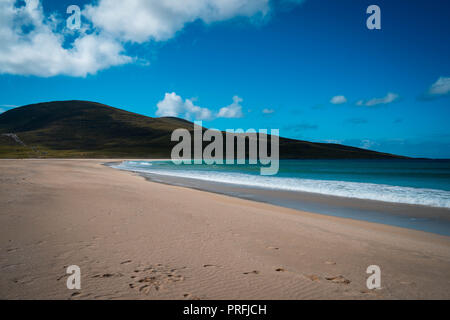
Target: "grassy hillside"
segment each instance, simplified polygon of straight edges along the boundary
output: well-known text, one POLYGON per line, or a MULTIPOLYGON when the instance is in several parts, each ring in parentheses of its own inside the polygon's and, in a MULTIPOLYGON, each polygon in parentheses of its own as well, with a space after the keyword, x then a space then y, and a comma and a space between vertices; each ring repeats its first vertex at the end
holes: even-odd
MULTIPOLYGON (((61 158, 101 158, 106 157, 129 158, 169 158, 172 147, 177 143, 169 141, 172 131, 180 127, 193 131, 193 124, 188 121, 171 117, 153 118, 133 113, 94 102, 80 101, 55 101, 24 106, 10 110, 0 115, 0 158, 32 158, 37 157, 48 158, 56 157, 61 158)), ((280 138, 280 157, 292 159, 356 159, 399 158, 396 156, 337 144, 315 143, 290 139, 280 138)))

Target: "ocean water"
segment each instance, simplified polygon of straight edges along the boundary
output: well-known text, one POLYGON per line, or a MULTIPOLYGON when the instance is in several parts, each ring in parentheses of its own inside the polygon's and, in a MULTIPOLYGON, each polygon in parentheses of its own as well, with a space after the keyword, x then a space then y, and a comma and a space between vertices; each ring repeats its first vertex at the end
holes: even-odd
POLYGON ((112 167, 156 176, 160 176, 160 181, 164 181, 164 176, 191 179, 246 187, 295 192, 304 192, 348 198, 384 201, 384 202, 417 205, 439 208, 450 208, 450 160, 281 160, 279 174, 272 176, 261 176, 259 165, 203 165, 186 164, 176 165, 169 161, 125 161, 112 167))

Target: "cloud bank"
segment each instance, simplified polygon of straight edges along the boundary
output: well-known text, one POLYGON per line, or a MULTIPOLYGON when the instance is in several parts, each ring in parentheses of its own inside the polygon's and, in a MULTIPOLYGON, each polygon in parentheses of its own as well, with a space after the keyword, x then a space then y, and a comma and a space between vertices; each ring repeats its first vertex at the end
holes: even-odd
POLYGON ((16 4, 16 0, 0 0, 0 74, 31 75, 45 77, 60 75, 83 77, 111 67, 131 63, 140 59, 127 55, 125 48, 126 43, 142 43, 150 41, 164 41, 173 37, 188 23, 198 20, 208 24, 237 17, 246 17, 265 16, 269 10, 269 0, 185 0, 181 1, 165 0, 100 0, 94 4, 86 5, 82 12, 82 29, 74 31, 65 28, 66 19, 58 18, 56 14, 45 16, 40 0, 25 0, 23 5, 16 4))
POLYGON ((61 23, 55 16, 45 17, 39 0, 26 0, 24 6, 16 7, 14 0, 1 0, 0 5, 0 73, 4 73, 20 75, 33 75, 47 77, 58 75, 85 76, 106 68, 131 62, 133 59, 124 54, 122 45, 114 39, 101 33, 82 34, 74 40, 70 47, 65 47, 65 34, 58 32, 57 26, 61 23))
POLYGON ((180 1, 165 0, 100 0, 98 5, 86 5, 85 13, 94 25, 123 40, 141 43, 150 40, 163 41, 171 38, 188 23, 198 20, 209 23, 226 20, 238 16, 250 17, 257 14, 265 15, 269 9, 269 0, 187 0, 180 1))

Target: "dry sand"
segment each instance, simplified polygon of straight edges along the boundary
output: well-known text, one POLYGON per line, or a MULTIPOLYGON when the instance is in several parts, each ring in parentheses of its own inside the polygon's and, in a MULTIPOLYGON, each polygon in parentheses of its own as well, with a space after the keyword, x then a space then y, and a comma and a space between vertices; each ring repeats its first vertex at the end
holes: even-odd
POLYGON ((137 175, 103 166, 104 160, 2 160, 0 164, 0 299, 262 299, 347 299, 450 298, 450 237, 376 224, 309 213, 196 190, 149 182, 137 175), (66 266, 74 264, 81 267, 81 290, 67 290, 66 285, 66 266), (381 267, 381 289, 371 290, 366 289, 366 267, 374 264, 381 267))

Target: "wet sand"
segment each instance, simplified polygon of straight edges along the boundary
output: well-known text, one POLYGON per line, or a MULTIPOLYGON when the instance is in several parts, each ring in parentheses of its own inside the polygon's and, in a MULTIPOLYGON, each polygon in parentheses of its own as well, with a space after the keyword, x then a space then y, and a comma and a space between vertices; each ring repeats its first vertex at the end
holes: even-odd
MULTIPOLYGON (((445 208, 370 200, 365 199, 349 198, 305 192, 278 190, 274 190, 207 181, 202 180, 144 173, 138 173, 151 181, 192 188, 262 202, 299 210, 335 216, 385 224, 395 226, 440 234, 450 236, 450 209, 445 208)), ((106 164, 113 165, 118 163, 106 164)))
POLYGON ((409 299, 450 298, 450 237, 392 226, 318 214, 197 190, 147 181, 139 175, 107 167, 102 163, 113 160, 1 160, 0 165, 0 299, 304 299, 409 299), (74 264, 81 267, 81 290, 67 290, 66 285, 66 267, 74 264), (381 289, 371 290, 366 289, 366 267, 377 264, 381 269, 381 289))

